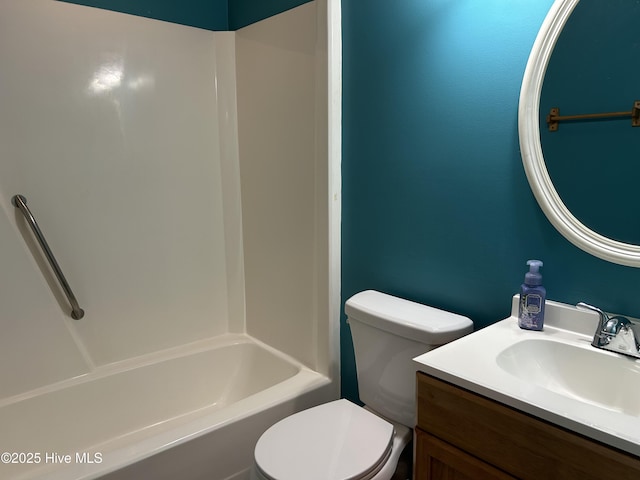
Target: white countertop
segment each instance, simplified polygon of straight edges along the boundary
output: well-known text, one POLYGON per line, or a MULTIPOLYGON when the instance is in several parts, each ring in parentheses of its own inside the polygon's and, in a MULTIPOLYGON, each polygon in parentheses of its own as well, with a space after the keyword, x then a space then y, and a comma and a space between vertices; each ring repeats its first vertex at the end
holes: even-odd
POLYGON ((634 402, 640 397, 640 373, 640 360, 601 350, 590 345, 599 319, 597 314, 553 301, 546 301, 545 326, 542 332, 522 330, 517 325, 517 294, 513 300, 512 316, 474 333, 415 358, 418 370, 591 438, 640 457, 640 402, 634 402), (520 350, 509 348, 526 340, 528 345, 541 345, 540 340, 544 340, 544 346, 559 347, 563 354, 557 357, 563 364, 555 366, 552 358, 533 358, 529 355, 523 355, 522 364, 518 364, 520 358, 511 354, 520 350), (634 406, 631 410, 619 406, 614 398, 621 390, 629 397, 626 403, 634 406), (577 392, 572 387, 573 379, 583 390, 577 392), (606 367, 606 376, 601 370, 606 367), (637 403, 639 410, 633 411, 637 403))

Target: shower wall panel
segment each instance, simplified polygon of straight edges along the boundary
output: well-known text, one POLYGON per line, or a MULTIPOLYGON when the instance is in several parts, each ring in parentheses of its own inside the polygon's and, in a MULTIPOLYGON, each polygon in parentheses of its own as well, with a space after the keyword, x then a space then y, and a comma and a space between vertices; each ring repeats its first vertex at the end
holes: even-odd
MULTIPOLYGON (((93 367, 228 332, 228 292, 225 244, 239 235, 225 239, 221 155, 235 150, 222 146, 219 118, 229 118, 229 111, 219 112, 219 103, 235 110, 235 91, 225 91, 220 71, 233 68, 233 40, 217 43, 218 33, 66 3, 42 0, 0 2, 0 189, 2 252, 2 313, 0 317, 0 385, 13 384, 12 392, 74 375, 93 367), (22 218, 16 215, 9 201, 16 192, 25 196, 86 315, 81 321, 70 320, 68 304, 38 254, 22 218), (30 380, 8 379, 1 369, 10 364, 19 367, 30 380)), ((239 194, 231 181, 224 197, 234 201, 239 194)))

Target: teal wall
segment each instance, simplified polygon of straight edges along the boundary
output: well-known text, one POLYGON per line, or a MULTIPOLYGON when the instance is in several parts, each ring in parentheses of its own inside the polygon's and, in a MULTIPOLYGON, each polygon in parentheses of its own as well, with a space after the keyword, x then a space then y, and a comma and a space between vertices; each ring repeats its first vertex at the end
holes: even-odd
MULTIPOLYGON (((526 270, 525 260, 538 257, 546 263, 542 271, 549 298, 571 304, 582 300, 616 312, 640 317, 640 270, 608 263, 579 250, 557 233, 539 208, 527 183, 520 157, 517 124, 519 87, 531 47, 552 0, 405 0, 397 3, 386 0, 343 0, 343 144, 342 301, 358 291, 371 288, 467 315, 480 328, 510 315, 511 296, 517 292, 526 270)), ((358 399, 351 335, 343 317, 341 326, 342 394, 348 398, 358 399)))
POLYGON ((283 12, 287 10, 311 1, 309 0, 229 0, 229 30, 236 30, 250 24, 283 12))
POLYGON ((167 0, 62 0, 68 2, 131 14, 165 21, 217 31, 234 30, 269 17, 308 2, 308 0, 184 0, 179 2, 167 0))
POLYGON ((151 18, 211 30, 228 30, 228 0, 185 0, 181 1, 161 0, 62 0, 68 2, 151 18))

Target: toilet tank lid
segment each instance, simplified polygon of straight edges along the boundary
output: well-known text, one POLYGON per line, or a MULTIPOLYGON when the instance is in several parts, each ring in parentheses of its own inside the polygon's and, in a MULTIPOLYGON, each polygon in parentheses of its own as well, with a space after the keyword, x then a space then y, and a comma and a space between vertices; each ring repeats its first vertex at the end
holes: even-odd
POLYGON ((345 304, 345 312, 348 318, 353 319, 391 333, 429 345, 441 345, 472 332, 474 323, 467 317, 372 290, 368 290, 356 294, 347 300, 345 304))

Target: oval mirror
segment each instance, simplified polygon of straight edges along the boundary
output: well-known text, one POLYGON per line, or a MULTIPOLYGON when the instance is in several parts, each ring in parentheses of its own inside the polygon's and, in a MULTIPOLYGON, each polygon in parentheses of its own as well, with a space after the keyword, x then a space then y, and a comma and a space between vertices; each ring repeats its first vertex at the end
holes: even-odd
MULTIPOLYGON (((545 74, 554 48, 567 21, 580 0, 556 0, 545 19, 536 39, 528 61, 523 80, 520 96, 518 118, 519 132, 522 160, 530 186, 541 208, 549 220, 562 235, 579 248, 600 258, 614 263, 636 267, 640 267, 640 245, 627 240, 623 241, 596 231, 577 218, 562 200, 550 176, 543 153, 540 131, 540 101, 545 74)), ((565 159, 574 163, 574 171, 581 169, 579 159, 565 159)), ((608 194, 615 196, 615 192, 596 191, 590 193, 595 196, 608 194)), ((550 112, 542 112, 544 117, 550 112)), ((562 110, 562 104, 557 105, 562 110)), ((547 122, 542 122, 545 128, 547 122)), ((562 129, 564 125, 557 128, 562 129)))

